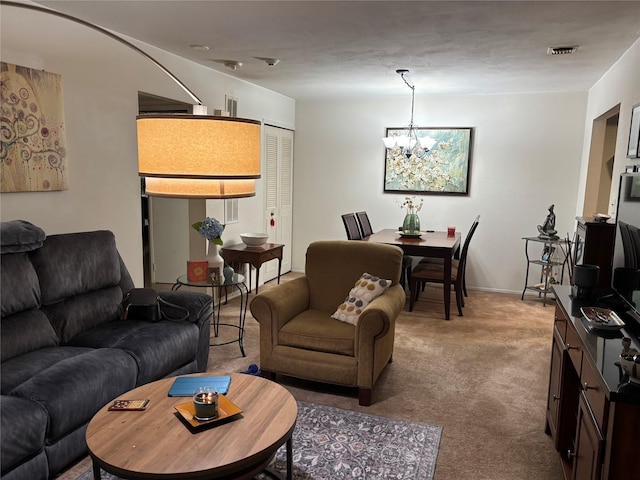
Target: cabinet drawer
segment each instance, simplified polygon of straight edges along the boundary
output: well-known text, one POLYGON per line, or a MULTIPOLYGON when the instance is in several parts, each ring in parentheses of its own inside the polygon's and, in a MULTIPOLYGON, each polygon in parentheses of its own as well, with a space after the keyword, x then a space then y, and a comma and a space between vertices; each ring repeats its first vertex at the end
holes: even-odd
POLYGON ((566 337, 565 344, 573 365, 579 378, 581 376, 582 356, 582 342, 579 337, 577 333, 572 325, 568 325, 566 331, 566 337))
POLYGON ((581 385, 590 408, 599 427, 602 432, 606 431, 605 427, 606 419, 606 414, 608 403, 600 376, 585 359, 583 362, 581 376, 581 385))

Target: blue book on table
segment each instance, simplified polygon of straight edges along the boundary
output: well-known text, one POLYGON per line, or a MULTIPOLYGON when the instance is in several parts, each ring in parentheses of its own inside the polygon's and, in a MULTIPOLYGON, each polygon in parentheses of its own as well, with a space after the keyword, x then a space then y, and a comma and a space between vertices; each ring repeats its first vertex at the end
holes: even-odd
POLYGON ((176 378, 168 393, 168 396, 192 396, 197 388, 204 387, 215 388, 219 394, 226 394, 228 390, 231 380, 231 376, 185 376, 176 378))

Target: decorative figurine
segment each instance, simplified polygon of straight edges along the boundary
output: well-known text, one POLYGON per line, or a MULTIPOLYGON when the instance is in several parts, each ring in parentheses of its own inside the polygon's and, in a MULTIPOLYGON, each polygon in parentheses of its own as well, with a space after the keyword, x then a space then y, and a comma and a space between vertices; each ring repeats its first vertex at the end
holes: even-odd
POLYGON ((223 274, 225 279, 225 282, 230 283, 232 282, 234 273, 235 273, 233 268, 229 266, 225 266, 223 270, 223 274))
POLYGON ((543 224, 537 226, 539 233, 538 237, 542 239, 546 239, 555 240, 560 239, 555 228, 555 222, 554 203, 548 207, 549 212, 543 224))

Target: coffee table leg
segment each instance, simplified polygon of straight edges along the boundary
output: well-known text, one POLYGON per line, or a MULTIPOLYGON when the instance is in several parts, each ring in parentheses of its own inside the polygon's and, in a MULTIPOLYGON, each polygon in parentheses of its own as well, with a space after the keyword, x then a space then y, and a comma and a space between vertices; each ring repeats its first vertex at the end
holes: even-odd
POLYGON ((287 469, 286 476, 287 480, 292 480, 292 473, 293 469, 292 462, 292 436, 287 440, 286 445, 286 457, 287 469))
MULTIPOLYGON (((286 480, 292 480, 293 470, 293 465, 292 442, 292 436, 286 441, 286 480)), ((269 467, 263 471, 263 474, 273 479, 279 480, 283 480, 282 476, 279 472, 269 467)))
POLYGON ((100 480, 101 477, 100 472, 100 467, 96 461, 94 459, 92 463, 93 465, 93 476, 94 480, 100 480))

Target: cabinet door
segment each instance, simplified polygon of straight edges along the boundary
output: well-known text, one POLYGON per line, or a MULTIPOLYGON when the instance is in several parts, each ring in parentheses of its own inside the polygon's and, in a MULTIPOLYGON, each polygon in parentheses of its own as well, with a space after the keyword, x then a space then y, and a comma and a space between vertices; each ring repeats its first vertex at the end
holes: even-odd
POLYGON ((565 465, 571 462, 567 453, 574 450, 574 438, 576 430, 576 416, 578 397, 580 389, 580 381, 575 371, 558 330, 554 327, 552 348, 550 378, 547 407, 547 433, 551 435, 556 450, 560 452, 565 465))
POLYGON ((557 436, 558 424, 558 417, 560 409, 562 370, 562 362, 564 350, 559 334, 554 326, 554 332, 552 345, 549 386, 547 406, 547 422, 548 432, 552 438, 557 449, 559 448, 557 436))
POLYGON ((603 437, 592 415, 583 391, 580 396, 577 425, 572 480, 600 480, 602 467, 602 457, 603 437))

